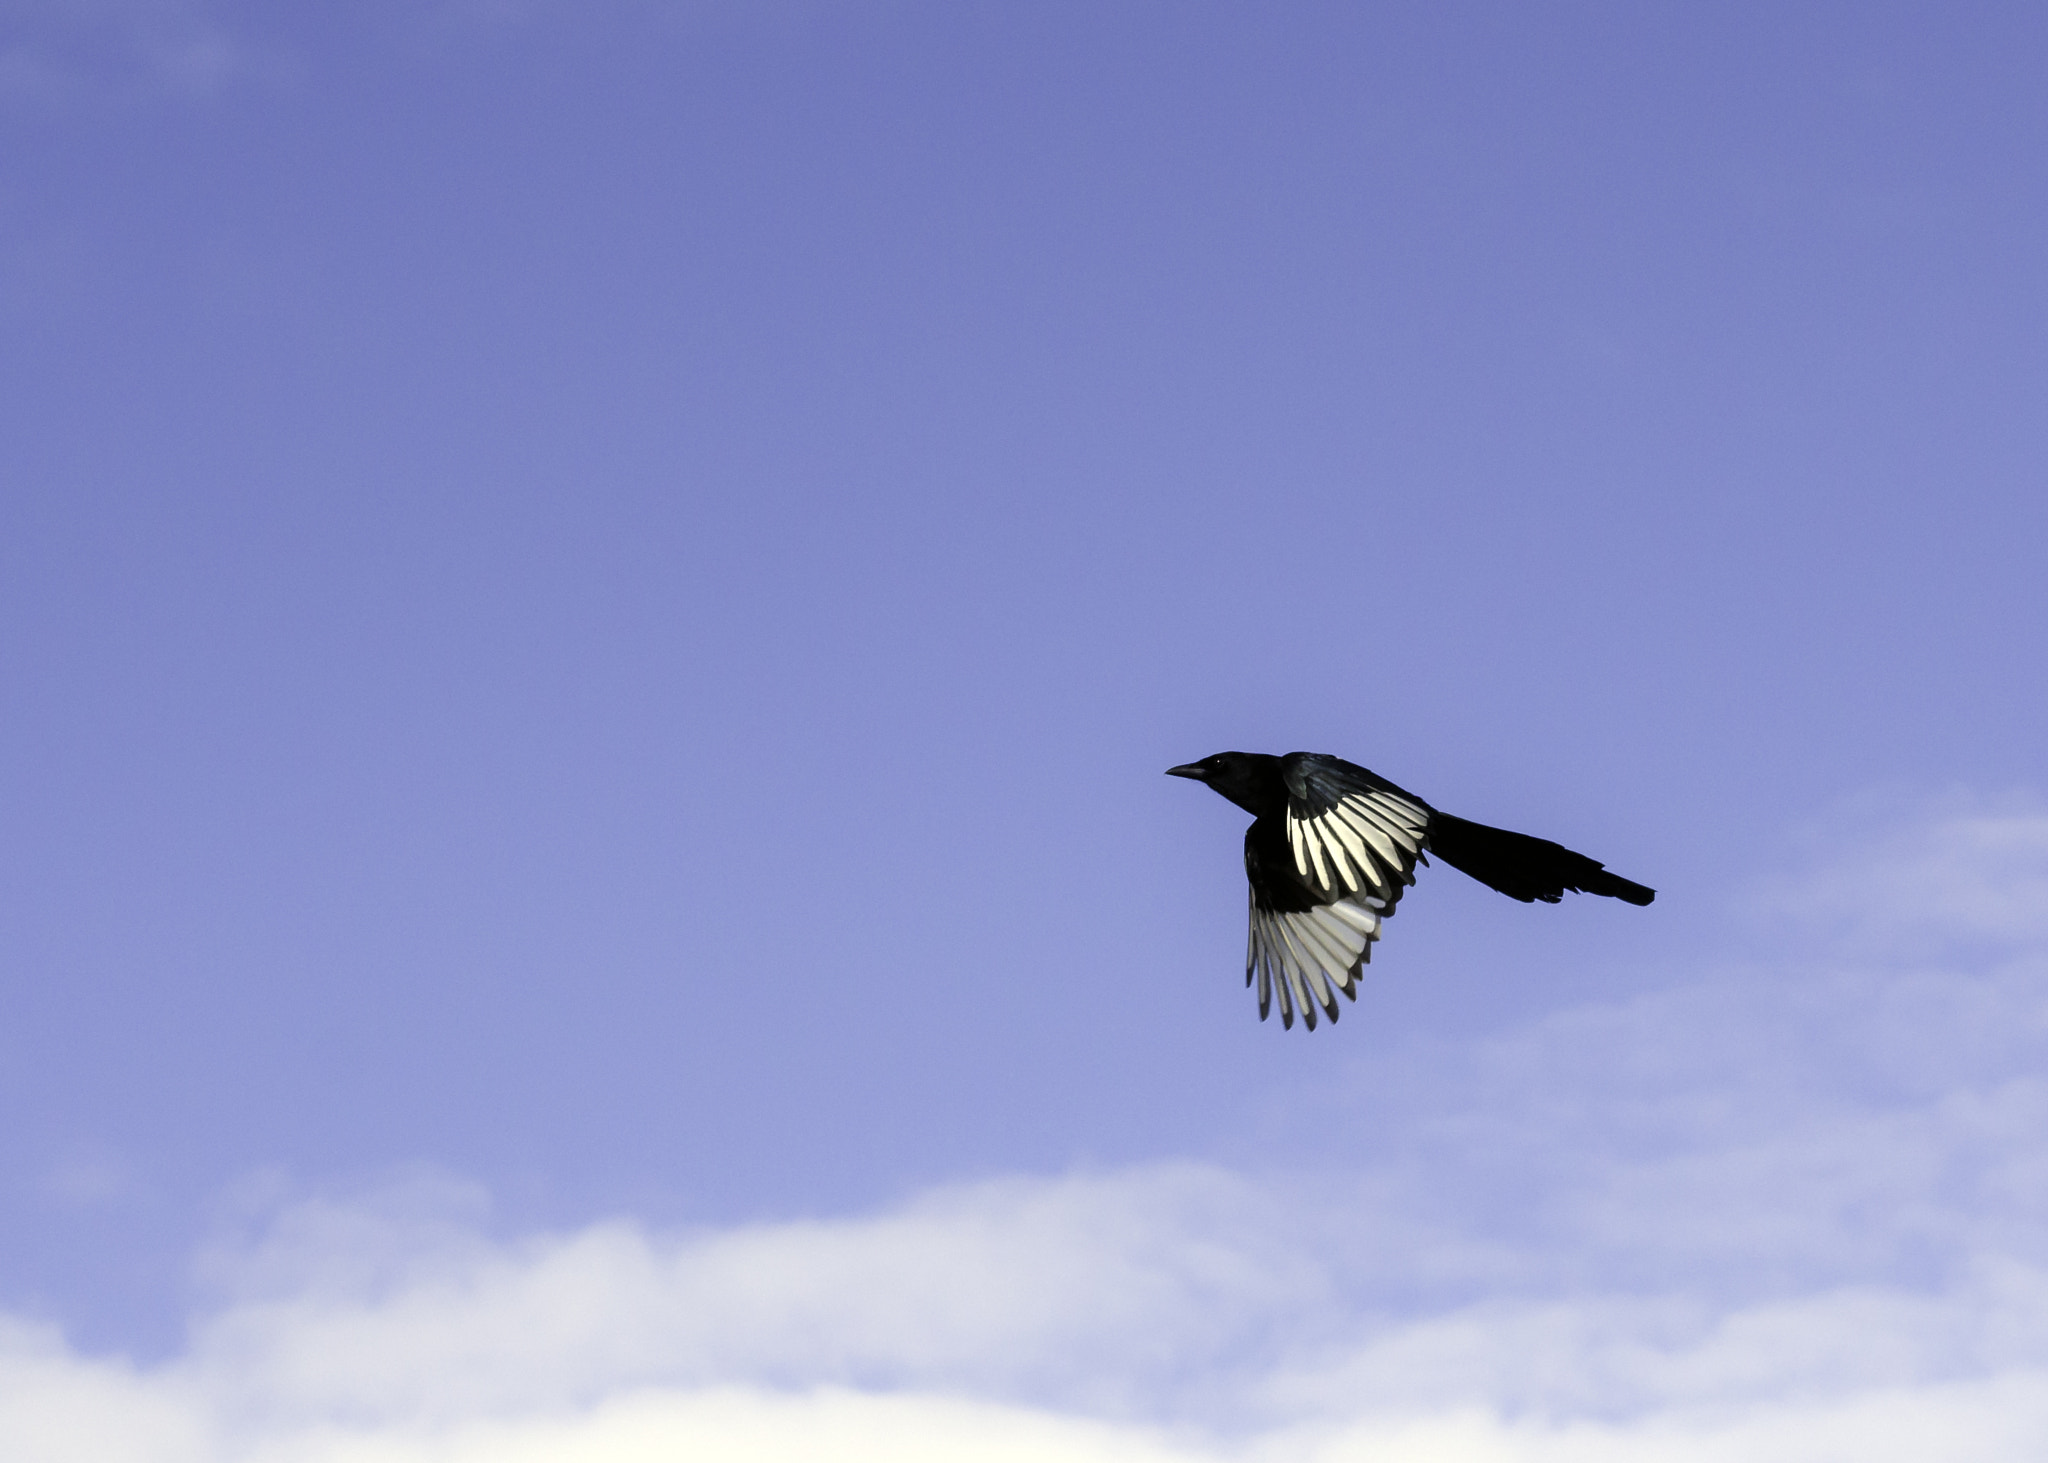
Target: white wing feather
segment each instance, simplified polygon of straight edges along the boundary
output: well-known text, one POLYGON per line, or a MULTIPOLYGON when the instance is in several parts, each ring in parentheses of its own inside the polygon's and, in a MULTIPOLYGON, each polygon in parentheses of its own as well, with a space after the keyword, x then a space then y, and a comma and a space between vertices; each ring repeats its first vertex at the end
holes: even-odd
POLYGON ((1377 789, 1348 793, 1321 814, 1298 817, 1291 807, 1286 815, 1287 831, 1298 873, 1321 893, 1338 897, 1370 887, 1377 893, 1389 896, 1398 884, 1412 883, 1413 865, 1425 846, 1428 811, 1396 793, 1377 789))
POLYGON ((1355 1000, 1358 976, 1380 934, 1381 915, 1374 909, 1350 898, 1304 911, 1250 910, 1246 984, 1257 984, 1262 1016, 1277 996, 1283 1024, 1291 1026, 1296 1006, 1312 1030, 1316 1024, 1318 1007, 1334 1021, 1338 1010, 1334 991, 1355 1000))

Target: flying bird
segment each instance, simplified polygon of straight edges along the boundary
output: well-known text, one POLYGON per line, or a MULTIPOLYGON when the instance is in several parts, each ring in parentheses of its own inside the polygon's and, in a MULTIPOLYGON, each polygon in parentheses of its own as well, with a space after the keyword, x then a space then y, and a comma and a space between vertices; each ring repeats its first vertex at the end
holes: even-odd
POLYGON ((1603 895, 1646 907, 1656 891, 1609 873, 1601 863, 1549 841, 1472 822, 1436 810, 1422 799, 1362 767, 1332 756, 1298 751, 1285 756, 1226 751, 1167 771, 1201 782, 1255 817, 1245 836, 1244 857, 1251 894, 1246 984, 1257 981, 1261 1021, 1267 1018, 1276 991, 1284 1027, 1291 1028, 1297 1007, 1310 1031, 1316 1027, 1318 1006, 1334 1024, 1339 1012, 1334 990, 1352 1000, 1363 964, 1426 852, 1516 901, 1558 903, 1566 890, 1603 895))

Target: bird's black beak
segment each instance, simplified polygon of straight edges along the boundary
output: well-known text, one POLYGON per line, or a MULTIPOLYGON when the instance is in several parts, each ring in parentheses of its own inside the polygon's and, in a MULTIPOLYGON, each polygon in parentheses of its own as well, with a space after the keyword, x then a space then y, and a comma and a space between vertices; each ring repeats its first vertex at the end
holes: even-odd
POLYGON ((1177 776, 1199 781, 1206 781, 1208 773, 1206 769, 1199 763, 1181 765, 1167 769, 1167 775, 1177 776))

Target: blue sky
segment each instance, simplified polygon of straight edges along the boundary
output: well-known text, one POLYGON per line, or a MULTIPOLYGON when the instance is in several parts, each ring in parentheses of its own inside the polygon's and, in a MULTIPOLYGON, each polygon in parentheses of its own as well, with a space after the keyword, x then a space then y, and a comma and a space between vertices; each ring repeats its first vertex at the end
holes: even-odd
MULTIPOLYGON (((833 1325, 912 1339, 805 1351, 801 1320, 715 1367, 656 1325, 626 1362, 551 1354, 462 1365, 584 1417, 658 1383, 656 1430, 715 1428, 705 1397, 910 1409, 937 1394, 1063 1426, 1209 1429, 1102 1447, 1345 1449, 1346 1427, 1508 1427, 1531 1396, 1611 1422, 1628 1408, 1595 1385, 1553 1394, 1448 1341, 1437 1402, 1299 1439, 1259 1409, 1316 1370, 1272 1336, 1322 1335, 1329 1369, 1499 1306, 1501 1334, 1577 1305, 1574 1335, 1693 1356, 1643 1305, 1755 1320, 1857 1288, 1976 1326, 2016 1294, 1981 1277, 2043 1259, 2024 1202, 1994 1223, 1948 1193, 1939 1154, 2008 1196, 2039 1188, 2040 900, 2048 259, 2047 18, 2024 6, 472 4, 324 7, 49 0, 0 7, 0 658, 10 753, 0 766, 0 1305, 38 1365, 190 1414, 195 1459, 288 1445, 214 1432, 222 1336, 320 1356, 318 1327, 617 1233, 683 1274, 757 1240, 767 1274, 854 1276, 833 1325), (1227 747, 1348 755, 1456 813, 1561 840, 1662 891, 1655 907, 1514 905, 1440 868, 1401 906, 1356 1008, 1314 1036, 1260 1025, 1242 984, 1241 818, 1162 768, 1227 747), (1199 1333, 1089 1390, 1050 1375, 1055 1353, 1121 1355, 1130 1318, 1208 1314, 1163 1280, 1105 1321, 1089 1301, 1021 1328, 996 1297, 951 1322, 858 1289, 917 1215, 1004 1234, 1047 1204, 1078 1219, 1029 1243, 1114 1297, 1134 1253, 1254 1254, 1275 1213, 1336 1230, 1384 1196, 1375 1257, 1223 1284, 1199 1333), (1860 1202, 1952 1217, 1940 1237, 1842 1245, 1830 1225, 1860 1202), (1689 1164, 1731 1217, 1666 1235, 1689 1164), (1737 1162, 1785 1132, 1779 1180, 1737 1162)), ((1770 1420, 1782 1398, 1701 1387, 1698 1369, 1633 1383, 1629 1404, 1770 1420)), ((2040 1359, 1971 1352, 1885 1376, 1983 1380, 2040 1359)), ((385 1392, 363 1414, 427 1425, 385 1392)))

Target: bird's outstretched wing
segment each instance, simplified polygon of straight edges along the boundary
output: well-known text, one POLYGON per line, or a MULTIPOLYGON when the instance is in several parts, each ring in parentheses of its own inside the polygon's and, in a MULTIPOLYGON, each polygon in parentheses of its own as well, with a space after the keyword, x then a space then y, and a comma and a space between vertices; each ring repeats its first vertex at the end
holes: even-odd
POLYGON ((1431 810, 1420 800, 1360 767, 1319 754, 1294 754, 1282 760, 1288 801, 1281 818, 1257 822, 1246 838, 1246 862, 1251 894, 1246 984, 1257 983, 1261 1018, 1266 1018, 1277 994, 1283 1025, 1291 1026, 1297 1008, 1311 1030, 1316 1026, 1318 1007, 1334 1022, 1338 1016, 1337 992, 1355 1000, 1356 982, 1387 915, 1391 914, 1426 846, 1431 810))
POLYGON ((1297 1007, 1311 1031, 1316 1027, 1318 1006, 1334 1023, 1339 1015, 1335 992, 1355 1000, 1357 979, 1379 934, 1382 911, 1371 901, 1340 900, 1299 909, 1277 909, 1265 906, 1255 881, 1250 902, 1246 983, 1257 982, 1260 1018, 1267 1018, 1277 992, 1283 1026, 1291 1027, 1297 1007))
POLYGON ((1419 799, 1362 768, 1335 757, 1297 752, 1281 760, 1288 796, 1284 823, 1297 874, 1327 901, 1362 895, 1376 896, 1390 910, 1403 889, 1414 882, 1413 870, 1427 848, 1432 809, 1419 799))

